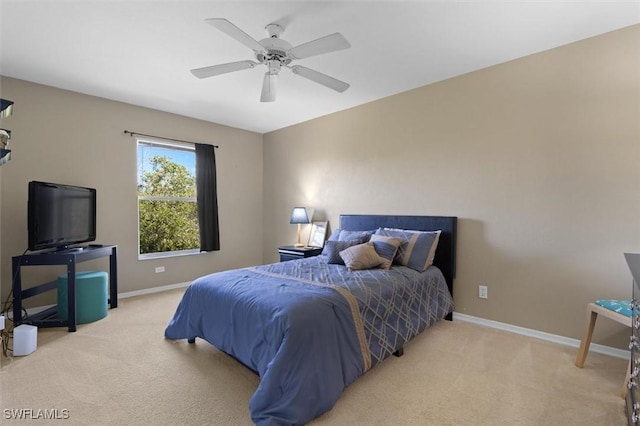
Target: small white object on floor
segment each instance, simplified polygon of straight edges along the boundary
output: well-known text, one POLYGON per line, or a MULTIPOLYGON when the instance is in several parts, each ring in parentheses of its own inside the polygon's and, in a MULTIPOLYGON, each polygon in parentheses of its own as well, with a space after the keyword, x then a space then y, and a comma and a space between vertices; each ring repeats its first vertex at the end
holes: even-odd
POLYGON ((37 327, 31 325, 23 324, 13 329, 13 356, 25 356, 30 354, 36 350, 37 346, 37 327))

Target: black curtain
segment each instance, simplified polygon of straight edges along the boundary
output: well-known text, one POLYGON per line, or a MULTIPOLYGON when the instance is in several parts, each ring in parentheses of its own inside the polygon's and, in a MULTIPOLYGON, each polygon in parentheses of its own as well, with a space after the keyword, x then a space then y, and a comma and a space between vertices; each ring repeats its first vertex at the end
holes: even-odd
POLYGON ((217 196, 216 164, 215 161, 215 150, 214 146, 205 144, 195 144, 196 160, 196 176, 197 198, 197 205, 200 236, 200 251, 215 251, 220 250, 219 230, 217 196))

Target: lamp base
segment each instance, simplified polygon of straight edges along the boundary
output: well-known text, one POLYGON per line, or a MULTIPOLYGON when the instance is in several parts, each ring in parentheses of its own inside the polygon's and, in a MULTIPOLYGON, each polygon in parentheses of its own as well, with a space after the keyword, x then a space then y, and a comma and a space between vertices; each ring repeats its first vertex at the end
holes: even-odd
POLYGON ((301 225, 299 222, 297 225, 297 242, 294 246, 294 247, 299 248, 304 247, 304 244, 301 243, 301 237, 300 233, 301 229, 301 225))

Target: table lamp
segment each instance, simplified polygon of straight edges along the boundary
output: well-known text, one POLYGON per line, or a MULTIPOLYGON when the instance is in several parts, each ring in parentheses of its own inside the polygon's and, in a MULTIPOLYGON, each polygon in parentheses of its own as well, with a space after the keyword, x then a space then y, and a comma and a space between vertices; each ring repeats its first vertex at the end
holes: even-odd
POLYGON ((290 220, 290 224, 298 224, 297 237, 297 242, 294 247, 302 247, 305 245, 301 243, 300 233, 301 229, 301 224, 306 224, 310 223, 310 221, 305 207, 294 207, 290 220))

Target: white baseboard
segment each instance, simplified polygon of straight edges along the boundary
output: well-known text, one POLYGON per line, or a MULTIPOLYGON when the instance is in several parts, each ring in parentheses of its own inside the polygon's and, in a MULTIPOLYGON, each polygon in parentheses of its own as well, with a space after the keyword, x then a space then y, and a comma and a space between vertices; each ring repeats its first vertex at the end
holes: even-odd
MULTIPOLYGON (((578 348, 580 345, 580 340, 557 335, 517 326, 454 312, 453 319, 463 321, 510 332, 568 346, 578 348)), ((630 351, 597 344, 591 343, 589 350, 598 353, 618 358, 626 359, 630 359, 630 351)))
POLYGON ((188 286, 192 282, 184 282, 180 283, 162 286, 128 292, 118 294, 118 298, 123 299, 142 295, 146 295, 180 288, 184 288, 188 286))

